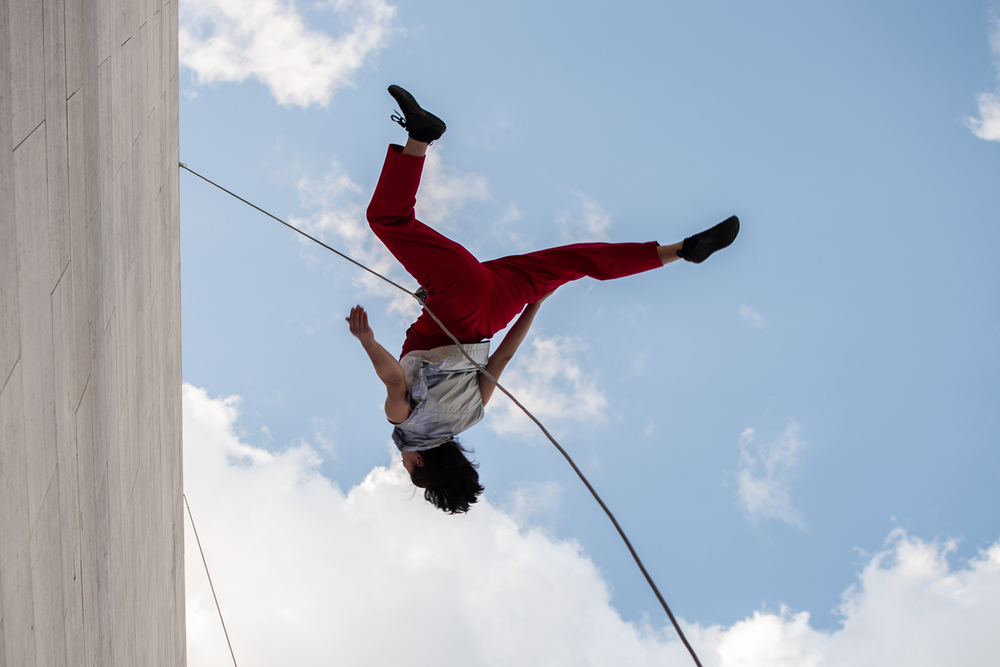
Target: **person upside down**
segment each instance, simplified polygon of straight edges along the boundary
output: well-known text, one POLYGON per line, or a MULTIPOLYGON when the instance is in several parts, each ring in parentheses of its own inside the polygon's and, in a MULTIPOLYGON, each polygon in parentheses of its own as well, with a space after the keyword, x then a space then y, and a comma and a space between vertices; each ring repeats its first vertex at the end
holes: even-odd
MULTIPOLYGON (((679 243, 579 243, 481 262, 462 246, 415 219, 414 207, 427 147, 447 130, 444 121, 421 108, 410 93, 396 85, 388 87, 403 115, 392 117, 409 133, 405 146, 390 145, 367 215, 371 229, 426 292, 425 303, 459 341, 467 354, 498 380, 526 336, 542 302, 560 285, 584 277, 609 280, 656 269, 679 259, 699 263, 733 242, 740 228, 736 215, 679 243), (521 314, 493 353, 489 354, 489 339, 521 314)), ((394 426, 392 436, 414 485, 423 489, 425 499, 448 514, 465 513, 483 491, 476 467, 455 437, 480 421, 496 385, 477 369, 425 311, 410 325, 398 360, 376 341, 363 306, 357 305, 347 319, 351 333, 360 340, 386 390, 385 415, 394 426)))

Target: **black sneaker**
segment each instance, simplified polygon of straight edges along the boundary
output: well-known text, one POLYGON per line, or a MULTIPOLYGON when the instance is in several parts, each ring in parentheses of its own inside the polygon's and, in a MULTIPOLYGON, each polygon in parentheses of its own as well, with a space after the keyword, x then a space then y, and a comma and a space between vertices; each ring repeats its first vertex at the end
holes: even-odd
POLYGON ((410 93, 399 86, 391 85, 387 90, 394 98, 399 106, 403 117, 394 114, 390 117, 406 130, 411 138, 421 142, 430 143, 440 138, 446 130, 446 125, 441 119, 422 109, 410 93))
POLYGON ((679 257, 693 263, 700 263, 706 260, 711 254, 732 244, 738 234, 740 225, 737 216, 731 216, 726 220, 707 230, 689 237, 684 240, 682 247, 677 253, 679 257))

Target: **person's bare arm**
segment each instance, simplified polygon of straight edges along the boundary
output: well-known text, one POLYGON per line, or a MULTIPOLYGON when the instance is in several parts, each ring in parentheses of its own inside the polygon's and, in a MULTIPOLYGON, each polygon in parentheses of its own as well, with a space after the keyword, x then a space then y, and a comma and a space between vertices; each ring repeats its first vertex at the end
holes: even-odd
MULTIPOLYGON (((528 332, 541 304, 550 295, 546 294, 537 302, 527 305, 522 313, 496 350, 490 357, 485 367, 486 371, 498 381, 503 371, 518 349, 528 332)), ((480 373, 479 380, 479 386, 484 406, 488 403, 495 389, 495 385, 486 374, 480 373)))
POLYGON ((387 418, 394 423, 400 423, 406 420, 410 411, 404 372, 400 363, 382 346, 375 340, 373 332, 368 323, 367 312, 359 305, 352 308, 348 321, 351 334, 358 338, 371 361, 378 377, 385 384, 387 392, 385 411, 387 418))

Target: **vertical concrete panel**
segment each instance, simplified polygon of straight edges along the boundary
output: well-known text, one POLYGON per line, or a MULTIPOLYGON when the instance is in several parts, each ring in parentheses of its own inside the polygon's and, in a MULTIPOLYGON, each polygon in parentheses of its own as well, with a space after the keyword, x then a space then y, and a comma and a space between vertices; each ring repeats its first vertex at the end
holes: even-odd
POLYGON ((11 68, 10 87, 11 98, 12 148, 18 146, 45 118, 44 76, 45 68, 43 46, 42 4, 38 2, 27 2, 23 0, 15 0, 8 3, 7 22, 11 68))
POLYGON ((101 182, 99 178, 105 145, 100 139, 99 133, 102 123, 100 97, 100 68, 106 57, 99 54, 99 41, 96 36, 99 31, 101 15, 100 11, 101 3, 97 0, 81 0, 85 2, 84 13, 84 29, 89 37, 86 41, 86 60, 88 66, 84 74, 84 83, 85 145, 87 172, 86 178, 88 225, 101 203, 101 182))
POLYGON ((144 121, 149 111, 146 104, 148 81, 146 66, 147 55, 146 48, 147 25, 144 21, 141 26, 134 28, 132 35, 132 57, 131 61, 132 71, 132 88, 130 95, 132 120, 131 125, 131 139, 133 144, 142 132, 144 121))
MULTIPOLYGON (((0 88, 0 387, 7 381, 20 353, 20 331, 18 297, 17 254, 14 202, 14 164, 12 151, 11 100, 10 86, 3 84, 0 88)), ((0 81, 11 82, 10 46, 7 29, 0 29, 0 81)), ((0 0, 0 18, 6 26, 8 13, 8 0, 0 0)))
POLYGON ((112 7, 115 14, 115 26, 117 38, 116 44, 121 45, 128 41, 132 35, 132 7, 133 3, 132 0, 112 0, 112 7))
POLYGON ((87 29, 86 19, 89 8, 85 8, 85 0, 65 0, 66 98, 70 97, 84 85, 87 71, 91 68, 89 42, 92 36, 87 29))
POLYGON ((33 667, 35 663, 35 637, 33 631, 34 619, 30 551, 29 547, 30 527, 28 503, 26 442, 24 433, 22 379, 21 364, 16 364, 7 382, 0 391, 0 499, 3 509, 0 513, 0 592, 4 614, 4 651, 6 662, 10 665, 33 667))
POLYGON ((94 30, 97 49, 94 66, 99 66, 110 56, 114 35, 112 7, 113 0, 91 0, 91 6, 94 13, 94 30))
POLYGON ((0 307, 0 571, 0 665, 181 665, 185 664, 181 446, 179 245, 178 230, 176 7, 153 0, 0 0, 0 239, 0 307))
POLYGON ((58 475, 54 473, 51 478, 30 537, 31 569, 33 599, 36 660, 38 667, 62 667, 67 665, 65 630, 62 617, 63 608, 61 580, 61 556, 58 475))
POLYGON ((88 240, 89 216, 88 167, 86 134, 86 106, 85 101, 88 91, 81 87, 67 101, 70 249, 70 270, 73 287, 73 312, 75 373, 72 379, 73 396, 77 406, 89 379, 95 351, 95 324, 94 311, 96 302, 91 277, 90 252, 88 240))
POLYGON ((145 109, 150 113, 154 110, 163 91, 166 80, 160 58, 161 28, 160 21, 161 13, 155 5, 150 8, 146 27, 147 77, 148 82, 145 109))
POLYGON ((18 273, 22 375, 25 440, 29 443, 27 463, 30 517, 33 526, 56 464, 56 455, 50 295, 53 283, 50 276, 55 272, 51 262, 46 175, 45 136, 44 125, 30 135, 14 153, 15 208, 18 266, 31 268, 18 273))
POLYGON ((81 582, 83 601, 83 627, 84 641, 83 660, 78 661, 87 666, 96 664, 99 647, 98 586, 98 522, 95 483, 97 476, 94 440, 93 418, 94 409, 93 394, 88 384, 76 413, 78 462, 81 547, 81 582))
MULTIPOLYGON (((178 34, 177 26, 178 24, 177 3, 173 1, 164 2, 163 8, 167 10, 169 28, 168 32, 169 40, 169 45, 167 62, 169 65, 169 80, 176 83, 179 64, 178 61, 178 44, 177 40, 178 34)), ((167 90, 171 93, 176 101, 176 86, 167 86, 167 90)))
POLYGON ((50 293, 69 261, 68 188, 68 177, 66 97, 65 19, 64 0, 43 0, 43 24, 45 75, 46 159, 50 225, 49 232, 50 264, 55 275, 51 277, 50 293))
POLYGON ((73 293, 73 272, 67 268, 52 295, 53 352, 56 393, 57 474, 58 480, 61 553, 62 599, 62 620, 65 630, 66 653, 70 657, 84 655, 82 581, 79 489, 80 485, 78 466, 76 411, 79 403, 76 387, 77 365, 76 324, 74 320, 73 293))
POLYGON ((112 120, 112 88, 113 68, 110 56, 99 65, 97 75, 96 107, 97 117, 94 126, 93 147, 95 158, 94 176, 96 185, 94 191, 97 198, 95 209, 101 209, 103 215, 93 218, 101 224, 96 225, 98 248, 95 266, 98 270, 96 290, 99 295, 97 306, 98 322, 95 330, 98 335, 102 335, 109 322, 114 309, 114 284, 115 255, 111 252, 113 231, 109 216, 113 216, 112 193, 112 181, 114 173, 114 154, 112 120))
POLYGON ((114 153, 113 176, 115 178, 125 159, 131 145, 131 104, 132 72, 131 60, 133 45, 130 39, 123 44, 112 48, 111 59, 113 74, 111 85, 112 124, 114 153))
MULTIPOLYGON (((110 400, 108 396, 111 383, 107 346, 108 338, 102 331, 97 338, 97 350, 93 376, 95 380, 93 396, 94 410, 93 419, 94 437, 96 528, 97 556, 97 607, 98 665, 112 665, 112 648, 113 626, 111 616, 112 586, 112 569, 111 558, 113 539, 111 523, 113 502, 109 488, 109 449, 114 437, 109 427, 110 400)), ((102 224, 102 208, 95 220, 95 226, 102 224)))

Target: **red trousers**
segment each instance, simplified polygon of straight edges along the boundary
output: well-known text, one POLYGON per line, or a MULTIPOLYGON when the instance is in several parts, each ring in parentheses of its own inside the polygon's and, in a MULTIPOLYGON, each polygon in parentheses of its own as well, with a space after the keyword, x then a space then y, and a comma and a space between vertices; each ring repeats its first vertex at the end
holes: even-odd
MULTIPOLYGON (((367 218, 374 233, 428 293, 426 303, 461 343, 474 343, 490 338, 505 327, 524 307, 567 282, 587 276, 602 280, 622 277, 661 267, 656 243, 593 243, 575 244, 481 262, 463 247, 415 219, 414 209, 424 158, 404 155, 400 146, 391 144, 372 200, 367 211, 367 218)), ((425 311, 408 330, 400 357, 413 350, 426 350, 453 343, 425 311)))

